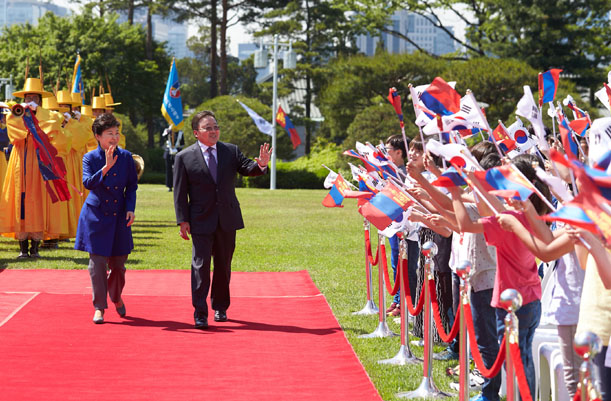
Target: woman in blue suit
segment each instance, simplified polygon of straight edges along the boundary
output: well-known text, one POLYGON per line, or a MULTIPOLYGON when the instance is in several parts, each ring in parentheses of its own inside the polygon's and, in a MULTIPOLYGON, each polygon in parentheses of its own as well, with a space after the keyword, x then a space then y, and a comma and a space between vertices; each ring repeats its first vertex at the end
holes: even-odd
POLYGON ((93 321, 97 324, 104 323, 104 312, 107 307, 107 293, 114 304, 119 315, 123 318, 127 312, 121 295, 125 282, 125 262, 133 247, 131 226, 135 218, 134 210, 136 202, 137 176, 133 158, 130 152, 117 147, 119 140, 119 123, 112 114, 101 114, 93 123, 92 130, 99 144, 98 148, 86 154, 83 159, 83 184, 90 192, 81 211, 76 236, 75 249, 88 252, 90 256, 88 268, 91 278, 93 293, 93 303, 95 310, 93 321))

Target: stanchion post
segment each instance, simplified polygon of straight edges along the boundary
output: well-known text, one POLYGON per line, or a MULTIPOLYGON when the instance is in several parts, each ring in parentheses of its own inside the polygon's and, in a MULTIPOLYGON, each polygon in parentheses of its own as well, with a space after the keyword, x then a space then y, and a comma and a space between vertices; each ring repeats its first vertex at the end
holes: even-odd
MULTIPOLYGON (((379 313, 378 308, 373 300, 372 289, 373 284, 372 273, 372 267, 368 257, 369 250, 367 248, 367 242, 365 245, 365 260, 366 282, 367 298, 366 305, 359 311, 353 313, 353 315, 371 315, 379 313)), ((370 225, 369 220, 365 219, 363 224, 365 235, 370 236, 370 225)))
POLYGON ((472 264, 468 261, 462 261, 456 269, 456 274, 461 278, 460 291, 460 301, 459 308, 460 308, 459 327, 459 401, 465 401, 469 400, 469 348, 468 333, 466 323, 466 315, 465 305, 469 303, 470 285, 470 280, 472 273, 472 264))
POLYGON ((522 305, 522 296, 516 289, 506 289, 501 293, 500 300, 500 306, 508 312, 504 320, 505 325, 506 353, 505 365, 507 381, 506 392, 506 401, 519 401, 519 390, 517 384, 517 379, 514 364, 512 360, 510 349, 511 344, 519 344, 519 323, 515 313, 522 305))
POLYGON ((433 278, 433 274, 431 268, 431 260, 438 253, 437 245, 433 241, 428 241, 422 247, 422 252, 426 259, 424 273, 424 318, 423 327, 424 331, 423 338, 424 342, 423 369, 423 378, 418 388, 412 391, 399 393, 396 396, 400 398, 442 398, 449 397, 452 395, 439 390, 433 382, 432 371, 433 324, 432 313, 431 295, 429 291, 428 280, 433 278))
POLYGON ((406 289, 404 283, 402 280, 403 274, 407 274, 407 272, 403 272, 403 261, 407 259, 407 242, 406 244, 407 233, 404 232, 403 238, 400 242, 399 259, 397 266, 397 273, 396 280, 401 280, 400 291, 400 301, 401 305, 400 309, 401 313, 401 345, 397 354, 393 358, 377 361, 381 364, 403 365, 414 364, 422 362, 422 360, 414 356, 411 351, 409 341, 409 313, 407 303, 406 289))
POLYGON ((579 387, 581 391, 581 401, 586 401, 589 399, 601 399, 600 395, 594 385, 591 378, 592 366, 592 359, 602 350, 602 344, 600 338, 595 334, 591 332, 581 332, 576 335, 574 339, 574 348, 577 354, 584 360, 580 367, 579 387))
MULTIPOLYGON (((375 331, 369 334, 358 336, 361 338, 374 338, 393 337, 398 335, 391 331, 387 324, 386 317, 385 308, 384 306, 386 302, 385 292, 384 275, 381 259, 382 257, 386 258, 386 255, 378 255, 378 289, 379 295, 378 299, 380 307, 378 308, 379 322, 378 326, 375 331)), ((378 249, 381 253, 385 238, 382 234, 378 234, 378 249)))

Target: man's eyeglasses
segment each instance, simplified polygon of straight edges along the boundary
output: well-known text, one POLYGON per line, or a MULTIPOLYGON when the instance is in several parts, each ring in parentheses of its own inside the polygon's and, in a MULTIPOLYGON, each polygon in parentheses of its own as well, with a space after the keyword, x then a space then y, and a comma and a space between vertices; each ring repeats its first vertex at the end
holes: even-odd
POLYGON ((210 127, 198 128, 198 131, 207 132, 212 132, 219 131, 219 127, 217 126, 212 126, 210 127))

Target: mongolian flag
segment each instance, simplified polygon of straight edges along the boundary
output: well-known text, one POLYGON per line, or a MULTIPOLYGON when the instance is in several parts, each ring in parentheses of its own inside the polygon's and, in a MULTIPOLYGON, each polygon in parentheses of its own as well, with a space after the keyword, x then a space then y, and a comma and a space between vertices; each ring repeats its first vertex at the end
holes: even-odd
POLYGON ((561 221, 573 226, 585 229, 591 232, 597 233, 598 231, 595 224, 581 207, 574 203, 569 201, 564 204, 561 208, 554 212, 544 216, 538 217, 542 220, 547 221, 561 221))
POLYGON ((559 130, 563 146, 567 155, 570 160, 579 160, 579 145, 576 140, 571 128, 564 114, 559 112, 558 114, 559 122, 559 130))
POLYGON ((572 97, 571 95, 567 95, 567 97, 563 100, 563 104, 573 111, 574 119, 576 119, 583 118, 588 116, 586 112, 578 107, 577 107, 576 103, 572 97))
POLYGON ((579 118, 569 122, 569 125, 574 132, 581 137, 585 137, 586 131, 590 126, 590 121, 588 117, 587 116, 585 117, 579 118))
POLYGON ((504 198, 518 198, 523 201, 527 200, 534 191, 533 184, 514 171, 508 166, 500 166, 484 171, 477 171, 474 173, 485 189, 492 194, 500 196, 504 198))
POLYGON ((301 144, 301 142, 299 135, 295 127, 292 122, 288 116, 284 111, 280 105, 276 115, 276 121, 280 126, 286 130, 291 140, 294 150, 301 144))
POLYGON ((538 79, 539 95, 539 108, 545 103, 553 102, 555 98, 558 86, 559 78, 559 74, 564 70, 560 69, 551 69, 543 73, 539 73, 538 79))
POLYGON ((605 204, 608 210, 609 201, 604 198, 592 183, 587 180, 582 180, 580 186, 582 191, 569 204, 579 206, 587 216, 596 226, 599 232, 605 239, 608 246, 611 246, 611 215, 609 211, 604 209, 605 204))
POLYGON ((433 184, 431 185, 448 188, 451 187, 467 185, 467 184, 463 177, 461 173, 457 171, 454 167, 449 167, 446 171, 442 173, 440 177, 430 183, 433 184))
POLYGON ((585 165, 579 161, 574 159, 569 161, 559 152, 554 149, 550 150, 550 157, 553 161, 561 164, 569 168, 574 172, 575 176, 580 178, 582 186, 587 186, 598 193, 607 200, 611 200, 611 175, 605 171, 585 165))
POLYGON ((343 155, 351 156, 356 158, 362 161, 366 170, 369 172, 377 171, 381 171, 381 169, 374 163, 373 163, 366 158, 368 157, 363 156, 359 153, 351 149, 352 150, 347 150, 343 152, 343 155))
POLYGON ((65 178, 66 172, 65 164, 55 148, 50 142, 48 136, 40 127, 38 121, 29 107, 26 107, 22 118, 25 126, 28 131, 33 137, 36 150, 36 156, 38 160, 39 169, 45 183, 46 189, 53 203, 60 201, 65 201, 71 198, 65 178), (55 192, 51 187, 50 182, 52 182, 55 189, 55 192))
POLYGON ((384 230, 394 221, 403 217, 403 213, 407 208, 413 204, 412 200, 390 181, 384 189, 377 194, 368 202, 359 208, 359 212, 372 224, 379 230, 384 230))
POLYGON ((347 190, 348 192, 348 185, 341 175, 338 175, 332 186, 330 191, 327 195, 322 201, 322 205, 326 207, 343 207, 342 203, 345 196, 344 195, 347 190))
POLYGON ((388 100, 392 104, 399 119, 400 123, 400 127, 403 128, 404 126, 404 120, 401 105, 401 100, 400 96, 397 91, 396 88, 392 87, 394 88, 389 88, 388 100))
POLYGON ((456 90, 449 85, 446 81, 439 77, 436 77, 430 85, 424 90, 420 96, 421 101, 426 107, 428 109, 439 115, 445 116, 454 114, 460 111, 460 107, 461 97, 456 90))
POLYGON ((492 138, 497 144, 500 150, 502 150, 506 154, 512 150, 516 149, 516 143, 510 136, 503 124, 499 123, 497 127, 493 132, 492 138))
POLYGON ((162 104, 161 111, 168 124, 171 126, 173 131, 178 131, 182 129, 184 124, 183 111, 180 88, 180 84, 175 61, 173 58, 167 82, 162 104))
POLYGON ((80 93, 82 101, 82 104, 85 104, 85 96, 83 84, 82 80, 81 65, 81 59, 79 54, 77 54, 77 58, 74 67, 72 80, 72 84, 71 93, 80 93))

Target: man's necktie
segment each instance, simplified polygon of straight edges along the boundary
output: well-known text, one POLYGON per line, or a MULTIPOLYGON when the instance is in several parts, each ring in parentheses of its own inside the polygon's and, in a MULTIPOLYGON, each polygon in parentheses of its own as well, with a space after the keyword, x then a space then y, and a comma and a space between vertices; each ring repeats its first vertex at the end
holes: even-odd
POLYGON ((207 150, 207 151, 209 155, 208 160, 208 167, 211 175, 214 181, 216 182, 217 178, 217 162, 213 152, 214 149, 210 146, 207 150))

